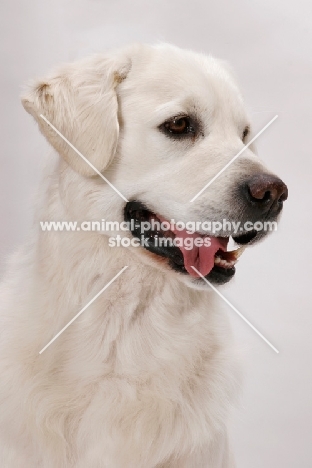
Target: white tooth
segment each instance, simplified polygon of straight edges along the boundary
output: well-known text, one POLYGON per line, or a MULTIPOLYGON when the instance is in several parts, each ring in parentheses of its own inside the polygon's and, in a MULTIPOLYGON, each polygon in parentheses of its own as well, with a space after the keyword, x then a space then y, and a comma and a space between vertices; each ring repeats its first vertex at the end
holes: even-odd
POLYGON ((227 252, 236 250, 240 248, 239 246, 234 240, 232 236, 230 236, 229 239, 227 246, 227 252))
POLYGON ((220 260, 219 264, 220 262, 220 265, 225 266, 226 266, 226 263, 228 263, 224 260, 220 260))
POLYGON ((246 248, 244 245, 243 247, 241 247, 235 251, 235 260, 237 260, 242 254, 246 248))
POLYGON ((235 261, 231 260, 232 261, 223 260, 222 263, 223 266, 227 268, 229 268, 233 267, 233 266, 235 263, 235 261))

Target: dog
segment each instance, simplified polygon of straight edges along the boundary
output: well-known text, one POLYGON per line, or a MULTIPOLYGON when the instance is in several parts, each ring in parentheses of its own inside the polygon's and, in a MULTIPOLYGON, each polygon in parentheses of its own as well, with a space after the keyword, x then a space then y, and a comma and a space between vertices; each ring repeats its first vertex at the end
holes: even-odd
POLYGON ((235 464, 228 436, 229 414, 239 392, 241 371, 225 313, 211 285, 222 285, 233 277, 238 256, 246 246, 254 244, 267 234, 260 230, 241 230, 235 236, 226 224, 217 233, 201 228, 203 222, 260 222, 277 220, 287 196, 287 186, 261 163, 251 142, 250 121, 233 71, 224 61, 166 44, 152 45, 135 44, 130 46, 61 66, 44 79, 33 82, 23 94, 22 103, 58 156, 54 169, 44 181, 33 229, 29 241, 11 258, 0 290, 2 323, 0 359, 1 384, 0 403, 0 461, 3 468, 233 468, 235 464), (72 221, 80 223, 102 220, 128 224, 122 232, 116 227, 98 232, 81 229, 60 231, 40 229, 40 221, 72 221), (192 232, 177 225, 194 221, 196 229, 192 232), (231 236, 240 248, 231 251, 227 248, 231 236), (174 239, 193 241, 192 246, 174 244, 174 239), (155 239, 171 239, 172 245, 157 245, 155 239), (146 230, 141 224, 152 221, 161 223, 146 230), (52 342, 50 341, 71 321, 70 325, 52 342), (239 151, 241 155, 227 165, 239 151), (115 245, 118 234, 121 246, 115 245))

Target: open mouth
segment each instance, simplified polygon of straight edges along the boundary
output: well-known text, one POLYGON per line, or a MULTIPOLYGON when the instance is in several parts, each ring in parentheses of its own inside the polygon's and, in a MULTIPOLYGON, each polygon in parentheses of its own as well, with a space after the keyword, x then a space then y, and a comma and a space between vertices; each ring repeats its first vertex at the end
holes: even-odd
POLYGON ((227 249, 230 237, 215 237, 201 234, 197 232, 193 233, 189 233, 186 229, 182 230, 171 224, 160 215, 149 210, 144 204, 139 201, 131 201, 126 204, 124 211, 125 221, 130 222, 132 235, 142 241, 142 246, 146 249, 154 254, 167 259, 170 267, 176 271, 181 273, 188 274, 194 278, 198 278, 202 276, 215 283, 222 284, 230 280, 235 275, 235 264, 245 248, 244 245, 252 241, 257 235, 257 231, 251 231, 238 236, 233 237, 233 240, 242 247, 229 251, 227 249), (164 224, 166 224, 166 229, 163 229, 164 224))

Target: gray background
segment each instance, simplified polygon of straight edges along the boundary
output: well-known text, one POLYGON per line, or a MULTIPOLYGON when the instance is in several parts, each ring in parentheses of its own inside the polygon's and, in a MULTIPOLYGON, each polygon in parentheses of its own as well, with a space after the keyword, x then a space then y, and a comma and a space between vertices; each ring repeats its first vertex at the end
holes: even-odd
POLYGON ((244 390, 239 411, 234 414, 233 439, 239 468, 312 468, 312 432, 311 323, 311 214, 311 109, 312 55, 311 2, 307 0, 292 2, 280 0, 238 0, 234 2, 219 2, 175 0, 117 0, 113 1, 69 0, 1 1, 1 69, 1 130, 0 215, 1 223, 0 242, 1 268, 5 259, 24 239, 32 220, 33 195, 47 158, 48 148, 33 122, 20 105, 19 98, 22 83, 43 73, 59 62, 80 57, 86 54, 135 41, 151 42, 165 41, 196 50, 206 52, 230 61, 238 74, 251 115, 256 133, 276 114, 280 116, 258 140, 258 152, 267 165, 288 183, 290 194, 279 230, 263 243, 249 250, 241 259, 235 281, 222 290, 226 296, 281 352, 277 356, 230 308, 229 312, 236 337, 246 356, 244 390))

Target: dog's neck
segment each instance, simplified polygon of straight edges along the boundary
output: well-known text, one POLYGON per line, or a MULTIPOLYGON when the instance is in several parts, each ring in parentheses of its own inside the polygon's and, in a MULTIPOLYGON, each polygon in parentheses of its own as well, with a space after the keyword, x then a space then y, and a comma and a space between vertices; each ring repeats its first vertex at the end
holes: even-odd
MULTIPOLYGON (((136 295, 140 294, 144 295, 144 303, 147 304, 147 294, 152 301, 153 293, 157 296, 165 308, 167 299, 172 296, 168 293, 168 288, 172 290, 177 306, 181 300, 179 307, 183 308, 189 299, 192 304, 195 299, 204 295, 203 291, 195 291, 184 284, 179 278, 177 273, 159 268, 155 261, 150 264, 143 261, 132 248, 109 246, 109 236, 100 232, 68 231, 42 231, 37 223, 38 237, 36 256, 40 261, 35 263, 39 266, 39 276, 49 290, 56 292, 59 298, 78 307, 84 305, 121 271, 124 266, 129 267, 116 281, 119 297, 123 290, 127 291, 127 276, 131 276, 131 284, 135 286, 136 295)), ((70 216, 66 204, 66 192, 60 183, 56 173, 49 186, 43 208, 38 214, 38 221, 73 221, 70 216), (59 218, 55 220, 55 212, 59 218)), ((113 285, 106 291, 109 296, 113 285)), ((62 168, 63 176, 66 169, 62 168)), ((69 170, 66 176, 70 176, 69 170)))
MULTIPOLYGON (((37 320, 49 326, 42 332, 40 346, 44 346, 51 338, 51 328, 55 335, 127 265, 126 270, 114 281, 107 288, 64 333, 58 340, 57 346, 60 353, 70 353, 72 349, 84 351, 83 341, 94 342, 101 354, 100 365, 105 361, 110 362, 114 353, 118 355, 118 349, 127 349, 129 353, 118 360, 123 366, 122 372, 141 373, 150 368, 151 364, 147 357, 143 362, 140 348, 144 355, 162 355, 165 348, 171 357, 185 355, 186 362, 200 354, 210 352, 209 339, 219 326, 223 327, 223 322, 214 305, 214 298, 210 291, 201 291, 190 288, 181 281, 176 273, 169 271, 163 271, 157 267, 144 263, 138 255, 127 248, 109 248, 108 236, 99 232, 42 231, 38 229, 38 240, 35 244, 35 260, 33 264, 36 269, 33 295, 37 295, 37 320), (96 345, 96 340, 100 340, 100 344, 96 345), (72 346, 77 340, 77 346, 72 346)), ((48 219, 54 219, 55 213, 62 213, 62 202, 56 195, 60 190, 50 190, 44 212, 48 219)), ((81 355, 81 363, 86 358, 81 355)))

